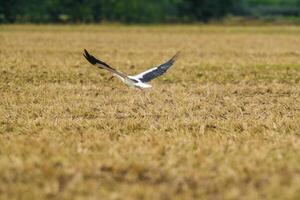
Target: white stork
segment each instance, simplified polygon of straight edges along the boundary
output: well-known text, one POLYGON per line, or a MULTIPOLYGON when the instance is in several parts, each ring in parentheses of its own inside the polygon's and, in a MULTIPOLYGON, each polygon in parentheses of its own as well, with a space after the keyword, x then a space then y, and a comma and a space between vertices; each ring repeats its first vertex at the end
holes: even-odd
POLYGON ((85 48, 84 51, 84 57, 93 65, 101 69, 104 69, 110 72, 114 76, 118 77, 123 82, 130 87, 134 87, 140 89, 150 88, 152 87, 148 82, 157 77, 160 76, 166 72, 173 64, 176 60, 179 54, 179 52, 178 52, 170 59, 166 62, 158 66, 152 68, 148 70, 134 76, 129 76, 109 66, 109 65, 102 61, 95 58, 95 57, 88 53, 88 52, 85 48))

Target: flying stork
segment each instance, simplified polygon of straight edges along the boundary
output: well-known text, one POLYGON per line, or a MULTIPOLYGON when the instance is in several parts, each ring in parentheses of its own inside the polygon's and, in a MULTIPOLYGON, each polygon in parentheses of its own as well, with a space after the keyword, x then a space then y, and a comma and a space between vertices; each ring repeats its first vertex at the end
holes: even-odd
POLYGON ((126 74, 119 71, 111 67, 103 61, 99 60, 92 55, 88 53, 88 52, 85 48, 84 51, 83 55, 87 60, 88 62, 97 67, 108 71, 114 76, 118 77, 123 82, 130 87, 134 88, 143 89, 149 88, 153 87, 147 82, 149 82, 155 78, 162 75, 163 74, 172 66, 178 57, 179 53, 178 51, 171 59, 170 59, 166 62, 158 66, 152 68, 148 70, 133 76, 126 75, 126 74))

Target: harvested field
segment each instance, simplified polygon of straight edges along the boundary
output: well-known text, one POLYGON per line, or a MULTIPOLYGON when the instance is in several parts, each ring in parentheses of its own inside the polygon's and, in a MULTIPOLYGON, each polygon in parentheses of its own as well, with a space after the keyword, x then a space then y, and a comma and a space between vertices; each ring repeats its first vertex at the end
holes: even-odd
POLYGON ((0 31, 0 199, 191 199, 300 199, 300 27, 271 26, 261 27, 187 26, 127 26, 105 25, 68 26, 2 25, 0 31), (110 75, 90 65, 82 56, 83 48, 120 70, 134 74, 167 60, 178 50, 182 52, 178 62, 163 76, 152 81, 153 88, 145 93, 128 88, 117 79, 109 80, 110 75))

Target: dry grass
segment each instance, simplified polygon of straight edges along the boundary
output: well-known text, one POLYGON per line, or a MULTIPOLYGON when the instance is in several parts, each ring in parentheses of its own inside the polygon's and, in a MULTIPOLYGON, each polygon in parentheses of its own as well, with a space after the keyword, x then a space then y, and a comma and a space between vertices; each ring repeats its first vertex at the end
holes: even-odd
POLYGON ((0 199, 194 199, 300 199, 300 52, 300 27, 265 27, 161 26, 140 27, 94 26, 0 26, 0 199), (108 74, 92 67, 83 59, 82 51, 85 47, 94 54, 123 71, 135 73, 167 59, 178 50, 182 50, 181 58, 165 76, 153 81, 153 89, 144 94, 126 87, 117 80, 108 81, 108 74))

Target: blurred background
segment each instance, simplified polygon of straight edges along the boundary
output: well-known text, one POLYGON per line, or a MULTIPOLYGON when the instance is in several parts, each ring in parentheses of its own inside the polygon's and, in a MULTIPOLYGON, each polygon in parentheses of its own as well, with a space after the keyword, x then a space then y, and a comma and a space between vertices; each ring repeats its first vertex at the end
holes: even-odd
POLYGON ((229 23, 249 21, 268 22, 280 22, 299 23, 300 7, 300 0, 0 0, 0 23, 91 23, 108 22, 133 23, 169 23, 220 22, 229 23))

